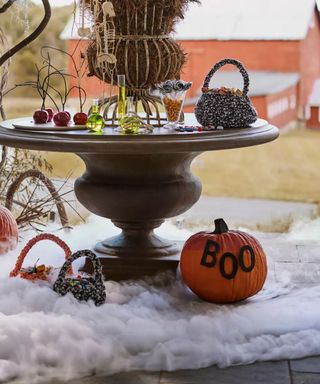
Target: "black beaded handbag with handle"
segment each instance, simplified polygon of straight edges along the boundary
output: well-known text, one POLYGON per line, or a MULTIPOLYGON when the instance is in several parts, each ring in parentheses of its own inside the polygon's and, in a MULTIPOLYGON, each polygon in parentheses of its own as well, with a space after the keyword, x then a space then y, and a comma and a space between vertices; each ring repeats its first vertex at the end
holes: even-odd
POLYGON ((104 304, 106 297, 105 287, 103 281, 103 277, 101 263, 95 254, 89 250, 83 250, 75 253, 66 260, 59 273, 58 277, 53 286, 53 290, 62 296, 66 295, 68 292, 72 293, 75 298, 80 301, 84 301, 93 300, 96 306, 104 304), (67 272, 72 262, 81 257, 86 257, 92 260, 93 268, 93 277, 86 277, 72 278, 66 277, 67 272))
POLYGON ((224 128, 244 128, 255 122, 257 119, 257 113, 248 96, 249 86, 249 77, 247 72, 242 63, 234 59, 224 59, 215 64, 205 79, 202 90, 202 94, 195 109, 195 115, 198 121, 202 126, 209 127, 216 127, 221 126, 224 128), (238 89, 222 87, 218 89, 209 89, 209 85, 213 75, 222 67, 227 64, 235 65, 239 69, 244 81, 244 86, 242 91, 238 89))

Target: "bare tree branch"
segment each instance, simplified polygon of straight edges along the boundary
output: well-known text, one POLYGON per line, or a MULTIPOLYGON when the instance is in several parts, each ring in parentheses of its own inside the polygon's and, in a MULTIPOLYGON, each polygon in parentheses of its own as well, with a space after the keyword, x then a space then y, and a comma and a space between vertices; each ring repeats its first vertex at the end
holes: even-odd
POLYGON ((16 0, 8 0, 7 3, 4 4, 0 9, 0 14, 5 12, 6 11, 13 5, 16 0))
MULTIPOLYGON (((42 0, 42 1, 44 8, 45 13, 43 18, 41 22, 34 32, 33 32, 23 40, 17 44, 3 55, 0 58, 0 67, 3 64, 11 57, 38 37, 43 31, 47 25, 51 17, 51 9, 50 5, 49 0, 42 0)), ((0 9, 0 13, 2 13, 6 11, 16 0, 8 0, 8 2, 0 9), (4 9, 3 11, 1 10, 4 9)))
POLYGON ((9 188, 7 192, 7 197, 5 206, 10 210, 12 209, 13 199, 15 193, 18 189, 21 184, 25 179, 30 177, 38 179, 44 183, 50 193, 56 204, 60 218, 62 226, 67 228, 69 225, 67 215, 62 201, 60 196, 50 179, 49 179, 38 170, 29 170, 20 175, 9 188))

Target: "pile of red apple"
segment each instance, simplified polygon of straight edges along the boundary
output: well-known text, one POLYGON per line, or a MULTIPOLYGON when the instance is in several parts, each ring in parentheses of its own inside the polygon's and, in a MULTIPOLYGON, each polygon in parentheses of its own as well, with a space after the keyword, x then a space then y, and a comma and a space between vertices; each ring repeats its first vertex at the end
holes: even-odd
MULTIPOLYGON (((49 123, 53 121, 55 125, 61 127, 69 125, 71 120, 71 115, 68 111, 64 111, 58 112, 54 114, 53 110, 50 107, 45 109, 41 109, 34 111, 33 117, 34 123, 38 124, 42 124, 49 123)), ((78 112, 73 116, 73 120, 75 125, 85 125, 87 121, 87 114, 82 112, 78 112)))

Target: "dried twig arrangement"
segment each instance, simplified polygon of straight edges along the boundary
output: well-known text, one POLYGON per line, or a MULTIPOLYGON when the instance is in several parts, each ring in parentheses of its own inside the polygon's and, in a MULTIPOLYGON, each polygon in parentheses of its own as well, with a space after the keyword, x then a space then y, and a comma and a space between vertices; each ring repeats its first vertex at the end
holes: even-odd
MULTIPOLYGON (((11 149, 6 154, 1 171, 0 184, 0 199, 4 201, 6 200, 6 196, 11 185, 15 184, 21 175, 35 168, 43 169, 50 172, 52 168, 50 164, 37 153, 25 150, 11 149)), ((39 181, 35 178, 29 178, 27 185, 22 185, 19 191, 15 196, 14 204, 20 209, 28 211, 37 205, 40 199, 38 198, 40 190, 39 181), (27 198, 31 196, 33 197, 31 199, 27 198)), ((20 220, 20 225, 25 226, 28 224, 28 215, 20 220)), ((39 213, 37 219, 38 221, 42 220, 44 215, 39 213)), ((48 205, 46 209, 50 209, 48 205)))
POLYGON ((16 220, 19 226, 26 224, 26 223, 31 224, 40 217, 47 217, 51 210, 51 206, 50 202, 53 200, 56 205, 62 226, 65 227, 69 227, 68 219, 62 199, 51 180, 38 170, 28 170, 15 179, 8 189, 7 193, 5 207, 12 211, 14 200, 14 196, 19 189, 24 180, 31 178, 36 179, 42 182, 50 193, 51 198, 37 199, 37 204, 32 206, 30 204, 34 196, 35 188, 33 192, 28 194, 28 200, 16 220))
MULTIPOLYGON (((78 66, 75 56, 77 54, 80 41, 79 41, 71 54, 68 52, 56 47, 47 46, 41 47, 41 55, 44 61, 44 65, 47 67, 49 76, 59 76, 62 78, 64 86, 64 92, 59 94, 60 100, 65 102, 62 103, 64 111, 64 106, 72 90, 77 89, 79 98, 80 112, 83 112, 83 107, 86 101, 87 97, 86 90, 80 85, 87 72, 88 67, 85 58, 80 56, 80 62, 78 66), (70 63, 72 63, 74 71, 76 75, 69 74, 62 70, 57 68, 53 65, 51 60, 52 54, 49 54, 57 52, 68 57, 70 63), (68 88, 67 85, 67 78, 74 78, 77 84, 68 88)), ((50 87, 48 86, 46 91, 47 93, 50 87)))
POLYGON ((81 86, 81 82, 86 73, 87 69, 86 63, 84 59, 81 59, 79 66, 74 58, 76 50, 71 54, 59 48, 48 46, 44 46, 41 50, 41 55, 43 59, 43 64, 40 68, 36 63, 36 76, 35 80, 30 80, 20 84, 14 84, 16 85, 4 93, 6 95, 19 87, 29 86, 36 89, 42 102, 41 109, 45 109, 47 99, 49 99, 54 106, 57 112, 65 110, 66 104, 72 90, 77 89, 78 91, 80 108, 80 112, 82 112, 87 96, 85 89, 81 86), (69 74, 63 69, 58 69, 52 61, 52 58, 56 52, 68 56, 70 60, 73 64, 76 75, 69 74), (53 83, 52 78, 57 77, 59 81, 62 85, 62 89, 58 89, 53 83), (77 85, 69 86, 68 78, 73 78, 77 85))
POLYGON ((55 107, 58 112, 60 110, 55 98, 48 90, 52 90, 60 95, 60 97, 62 108, 64 108, 65 103, 66 99, 51 83, 51 77, 57 74, 60 76, 60 72, 55 71, 51 73, 51 69, 50 65, 44 65, 40 67, 35 63, 36 73, 36 80, 30 80, 20 84, 16 84, 10 89, 5 92, 4 96, 5 96, 17 88, 22 87, 29 86, 33 88, 37 91, 39 96, 42 101, 41 105, 41 109, 46 109, 46 101, 48 97, 55 107))
MULTIPOLYGON (((48 218, 54 210, 56 206, 61 223, 64 228, 69 227, 67 215, 64 207, 64 203, 70 205, 70 202, 64 198, 72 191, 61 192, 67 181, 67 179, 58 190, 49 178, 44 175, 41 171, 33 168, 45 169, 49 173, 52 169, 51 165, 37 153, 25 150, 10 149, 5 156, 1 171, 0 184, 0 200, 4 201, 7 208, 14 211, 19 228, 30 226, 38 230, 41 226, 45 226, 48 218), (45 193, 44 186, 49 193, 45 193)), ((75 209, 71 208, 77 213, 75 209)))

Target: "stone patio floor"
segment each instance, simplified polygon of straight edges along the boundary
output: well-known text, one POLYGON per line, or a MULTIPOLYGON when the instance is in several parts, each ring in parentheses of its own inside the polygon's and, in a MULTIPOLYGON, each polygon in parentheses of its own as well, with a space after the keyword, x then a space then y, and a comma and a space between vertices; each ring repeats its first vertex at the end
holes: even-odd
MULTIPOLYGON (((304 359, 298 360, 256 363, 251 365, 230 367, 226 369, 221 369, 214 367, 196 370, 186 370, 167 373, 169 372, 151 373, 139 372, 123 373, 111 376, 105 377, 92 376, 81 379, 77 379, 63 383, 74 384, 320 384, 320 357, 311 357, 304 359)), ((42 384, 62 384, 61 381, 51 381, 42 384)))

